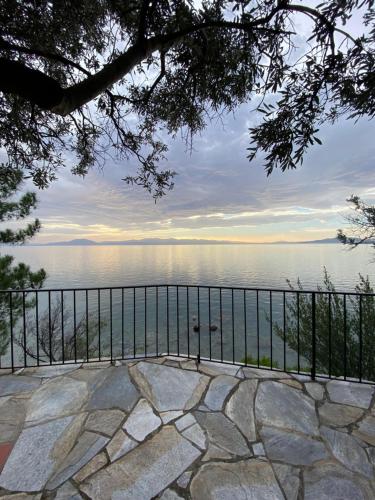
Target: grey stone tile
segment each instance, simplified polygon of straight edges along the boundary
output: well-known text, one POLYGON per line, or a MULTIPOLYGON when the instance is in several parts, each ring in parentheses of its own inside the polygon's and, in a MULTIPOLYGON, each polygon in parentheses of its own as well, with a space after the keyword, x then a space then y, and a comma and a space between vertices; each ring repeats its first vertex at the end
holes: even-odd
POLYGON ((197 423, 183 431, 182 434, 184 437, 188 439, 201 449, 204 450, 206 449, 206 438, 204 433, 202 429, 198 423, 197 423))
POLYGON ((216 411, 220 411, 222 408, 225 400, 229 393, 233 388, 240 381, 236 378, 228 375, 221 375, 214 378, 211 382, 207 391, 204 402, 207 407, 211 410, 216 411))
POLYGON ((205 375, 192 371, 184 370, 166 366, 149 363, 141 362, 131 368, 131 373, 141 389, 144 395, 153 405, 159 412, 174 410, 188 410, 194 406, 199 400, 205 389, 209 379, 205 375))
POLYGON ((120 410, 114 409, 116 410, 97 410, 91 413, 88 417, 85 426, 86 430, 103 433, 108 436, 112 436, 120 426, 125 417, 125 413, 120 410))
POLYGON ((175 422, 176 427, 178 431, 181 431, 194 424, 195 422, 196 424, 196 420, 194 417, 191 413, 187 413, 189 414, 186 414, 175 422))
POLYGON ((80 437, 75 446, 59 465, 52 478, 47 482, 47 490, 53 490, 62 484, 73 476, 93 458, 101 449, 105 447, 109 440, 109 439, 97 434, 91 432, 85 431, 80 437))
POLYGON ((275 473, 285 494, 286 500, 297 500, 300 486, 299 469, 296 468, 289 465, 274 463, 273 468, 275 473))
POLYGON ((324 386, 321 384, 314 382, 307 382, 309 383, 305 383, 305 386, 306 390, 310 396, 314 399, 318 401, 321 401, 324 397, 324 386))
POLYGON ((318 410, 321 423, 328 424, 337 427, 346 426, 354 422, 360 418, 363 414, 363 410, 352 406, 345 405, 325 402, 318 410))
POLYGON ((358 443, 355 438, 345 433, 334 430, 326 427, 321 427, 321 433, 328 443, 335 458, 347 467, 348 469, 361 474, 370 478, 374 477, 373 467, 369 462, 368 457, 364 449, 358 443))
POLYGON ((120 458, 138 445, 138 443, 125 434, 121 429, 115 435, 107 446, 107 452, 112 463, 113 462, 120 458))
POLYGON ((305 436, 291 432, 284 431, 280 429, 264 426, 260 431, 261 436, 264 443, 268 459, 279 461, 293 465, 310 465, 319 460, 328 459, 329 455, 324 443, 308 436, 305 436))
POLYGON ((122 458, 107 467, 104 471, 100 471, 82 484, 80 489, 93 500, 118 500, 122 499, 131 500, 148 500, 156 496, 179 477, 199 456, 200 452, 178 433, 173 426, 166 426, 157 434, 130 452, 122 458))
POLYGON ((34 368, 27 368, 24 372, 25 374, 40 378, 52 378, 68 374, 68 373, 73 372, 81 367, 81 364, 71 364, 70 363, 63 365, 47 365, 34 368))
POLYGON ((192 500, 215 500, 220 499, 227 500, 235 498, 250 500, 282 500, 284 497, 277 482, 271 466, 266 462, 254 459, 250 459, 234 463, 215 463, 203 465, 193 479, 190 488, 191 496, 192 500))
POLYGON ((233 423, 221 413, 211 413, 195 412, 194 414, 198 422, 206 432, 210 443, 233 455, 242 456, 250 456, 250 451, 245 440, 233 423))
POLYGON ((72 416, 54 420, 50 422, 23 430, 10 455, 0 476, 0 487, 13 491, 21 491, 25 492, 42 490, 56 466, 58 462, 59 458, 58 450, 55 449, 56 443, 72 421, 72 416))
POLYGON ((254 411, 254 400, 258 384, 257 380, 246 380, 241 383, 226 405, 225 412, 228 417, 234 422, 249 441, 254 441, 256 438, 256 433, 254 411))
POLYGON ((258 421, 264 425, 269 425, 299 431, 306 434, 313 435, 318 435, 318 420, 315 411, 315 404, 313 400, 302 393, 301 391, 277 382, 270 381, 260 383, 257 393, 255 405, 255 414, 258 421))
POLYGON ((375 446, 375 416, 368 416, 362 420, 358 425, 358 429, 354 430, 353 434, 372 446, 375 446))
POLYGON ((35 390, 40 386, 41 380, 31 377, 20 375, 7 375, 0 378, 0 396, 12 395, 35 390))
POLYGON ((366 409, 369 407, 374 393, 374 387, 370 385, 356 383, 338 380, 339 381, 334 380, 327 383, 327 391, 332 402, 333 402, 355 406, 366 409))
POLYGON ((34 393, 30 401, 27 409, 26 420, 27 425, 33 424, 77 412, 83 407, 88 396, 88 392, 86 383, 77 381, 67 377, 59 377, 47 381, 37 390, 34 393))
POLYGON ((58 489, 54 500, 81 500, 82 498, 78 491, 70 482, 67 482, 59 488, 58 489))
POLYGON ((183 411, 179 410, 175 411, 160 412, 160 416, 164 425, 178 418, 183 415, 183 411))
POLYGON ((123 426, 123 429, 135 439, 138 441, 143 441, 147 436, 158 428, 162 424, 161 420, 153 411, 149 403, 145 399, 141 399, 137 404, 123 426))
POLYGON ((289 375, 281 371, 274 370, 268 369, 261 369, 249 367, 243 367, 242 370, 245 377, 251 379, 255 378, 262 379, 287 379, 291 378, 289 375))
POLYGON ((214 362, 206 361, 201 361, 198 366, 198 369, 202 372, 210 376, 215 376, 219 375, 224 374, 232 376, 236 376, 237 372, 239 371, 241 367, 236 365, 226 364, 214 362))
POLYGON ((138 391, 130 379, 127 366, 122 366, 118 367, 110 367, 103 371, 102 378, 102 382, 96 387, 87 404, 87 409, 91 410, 96 409, 105 409, 118 408, 127 412, 131 410, 140 397, 138 391))
POLYGON ((190 479, 192 475, 192 471, 186 471, 188 472, 184 472, 178 479, 177 482, 178 486, 184 489, 185 488, 188 486, 190 479))

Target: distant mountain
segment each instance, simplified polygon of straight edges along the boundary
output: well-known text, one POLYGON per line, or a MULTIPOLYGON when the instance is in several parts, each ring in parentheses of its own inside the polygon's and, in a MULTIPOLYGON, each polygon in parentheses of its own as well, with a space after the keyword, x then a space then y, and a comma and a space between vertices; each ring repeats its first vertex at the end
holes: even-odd
POLYGON ((55 242, 40 244, 36 244, 33 246, 120 246, 143 245, 199 245, 210 244, 214 245, 237 244, 247 244, 242 242, 219 240, 189 239, 178 239, 172 238, 168 239, 152 238, 148 239, 118 241, 108 241, 98 242, 87 239, 74 239, 69 241, 55 242))

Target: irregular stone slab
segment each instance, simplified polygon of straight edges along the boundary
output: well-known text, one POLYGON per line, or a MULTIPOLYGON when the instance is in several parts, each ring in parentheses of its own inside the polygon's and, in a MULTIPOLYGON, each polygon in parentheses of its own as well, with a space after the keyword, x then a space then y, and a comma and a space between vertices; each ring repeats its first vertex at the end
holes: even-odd
POLYGON ((100 432, 108 436, 112 436, 120 426, 125 416, 124 412, 114 409, 116 410, 97 410, 90 414, 87 419, 85 426, 87 430, 95 432, 100 432))
POLYGON ((145 438, 147 436, 155 430, 161 425, 161 419, 156 415, 154 413, 149 403, 145 399, 141 399, 137 404, 125 423, 123 429, 135 439, 138 441, 143 441, 145 438))
POLYGON ((71 379, 86 382, 87 386, 90 393, 94 391, 103 381, 103 373, 105 377, 105 371, 98 369, 93 369, 87 370, 81 369, 69 373, 67 376, 71 379))
POLYGON ((82 498, 78 491, 70 482, 66 482, 65 484, 60 487, 57 491, 55 498, 55 500, 81 500, 82 498))
POLYGON ((363 410, 352 406, 337 404, 326 402, 318 409, 319 415, 321 422, 327 424, 338 427, 342 426, 346 426, 354 422, 360 418, 363 414, 363 410))
POLYGON ((369 407, 374 393, 374 388, 369 385, 344 381, 336 381, 334 380, 327 383, 326 387, 330 398, 333 402, 355 406, 366 409, 369 407))
POLYGON ((42 366, 34 368, 27 369, 26 373, 34 377, 45 378, 53 378, 59 376, 61 376, 79 369, 81 366, 81 364, 69 364, 71 363, 63 365, 50 365, 42 366))
POLYGON ((320 384, 315 382, 308 382, 310 383, 305 383, 305 386, 306 390, 310 396, 314 399, 318 401, 321 401, 324 397, 324 389, 323 385, 320 384))
POLYGON ((243 367, 242 370, 245 377, 250 379, 254 378, 263 379, 287 379, 291 378, 289 375, 281 371, 274 370, 268 369, 261 369, 249 367, 243 367))
POLYGON ((56 465, 56 460, 54 457, 54 450, 56 443, 74 418, 70 416, 52 421, 41 425, 29 428, 23 430, 11 453, 0 476, 0 487, 13 491, 37 491, 42 490, 56 465))
POLYGON ((77 412, 82 408, 88 396, 87 385, 83 382, 76 381, 65 377, 59 377, 45 382, 33 395, 29 403, 26 416, 26 424, 33 424, 77 412))
POLYGON ((192 481, 190 489, 192 500, 242 499, 245 500, 282 500, 284 497, 279 487, 271 467, 267 462, 254 459, 232 463, 216 463, 203 465, 192 481))
POLYGON ((195 416, 198 422, 206 431, 209 441, 214 445, 233 455, 244 456, 250 456, 250 451, 245 440, 241 434, 231 421, 222 414, 220 413, 211 413, 195 412, 195 416))
POLYGON ((40 494, 32 495, 31 493, 30 495, 25 493, 18 493, 14 494, 2 496, 1 497, 2 500, 40 500, 42 495, 40 494))
POLYGON ((240 366, 233 365, 229 364, 219 363, 206 361, 202 361, 198 365, 198 370, 210 376, 216 376, 222 374, 230 375, 235 377, 240 368, 240 366))
POLYGON ((106 454, 102 452, 92 458, 73 478, 76 482, 80 483, 93 474, 105 466, 108 462, 106 454))
POLYGON ((287 379, 282 379, 278 380, 281 381, 279 382, 285 384, 297 389, 302 389, 302 384, 298 381, 293 379, 289 379, 285 378, 287 379))
POLYGON ((265 425, 269 425, 299 431, 306 434, 314 435, 318 435, 318 420, 315 411, 315 406, 314 402, 300 391, 280 383, 272 381, 261 382, 258 389, 255 404, 255 414, 258 421, 265 425))
POLYGON ((206 438, 204 433, 201 427, 197 423, 192 426, 186 429, 182 434, 184 437, 188 439, 201 449, 204 450, 206 449, 206 438))
POLYGON ((368 447, 370 448, 366 448, 367 453, 369 457, 371 463, 375 466, 375 447, 368 447))
POLYGON ((136 447, 138 443, 130 438, 121 430, 119 430, 110 442, 107 447, 107 452, 111 461, 112 462, 116 460, 124 455, 132 449, 136 447))
POLYGON ((97 386, 87 405, 88 410, 99 409, 105 409, 118 408, 127 412, 130 411, 138 400, 140 396, 138 391, 130 379, 127 366, 121 366, 119 367, 110 367, 103 371, 103 380, 101 384, 97 386))
POLYGON ((178 494, 178 493, 171 489, 166 489, 160 497, 160 500, 179 500, 183 498, 179 495, 178 494))
POLYGON ((158 411, 183 410, 189 410, 199 401, 206 387, 209 378, 197 372, 183 370, 161 365, 150 363, 141 362, 131 368, 131 373, 144 395, 153 405, 158 411))
POLYGON ((274 471, 280 483, 285 495, 287 500, 297 500, 298 498, 299 484, 300 486, 299 470, 289 465, 282 464, 278 464, 274 463, 273 466, 274 471))
POLYGON ((196 420, 194 417, 191 413, 188 413, 181 418, 179 419, 175 422, 176 428, 180 431, 184 430, 185 429, 190 426, 192 426, 195 422, 196 424, 196 420))
POLYGON ((194 360, 191 360, 187 361, 182 364, 181 363, 181 368, 188 370, 191 370, 196 371, 197 369, 197 365, 195 361, 194 360))
POLYGON ((104 470, 97 473, 81 485, 81 490, 93 500, 118 500, 122 499, 131 500, 147 500, 156 496, 181 475, 199 456, 200 452, 176 431, 173 426, 166 426, 159 433, 130 452, 122 458, 110 465, 104 470))
POLYGON ((216 446, 211 443, 209 443, 208 448, 206 453, 202 459, 203 463, 214 459, 229 459, 233 458, 231 454, 216 446))
POLYGON ((35 390, 40 386, 41 380, 32 377, 16 375, 8 375, 6 376, 0 377, 0 396, 12 395, 35 390))
POLYGON ((26 415, 26 399, 5 397, 0 399, 0 443, 5 442, 14 441, 22 430, 21 428, 26 415))
POLYGON ((358 443, 355 438, 345 433, 334 430, 327 427, 321 427, 321 433, 328 443, 336 459, 342 463, 349 469, 355 472, 358 472, 370 478, 373 478, 373 466, 369 463, 367 455, 365 451, 358 443))
POLYGON ((253 451, 254 455, 259 456, 265 456, 265 450, 263 444, 264 443, 259 442, 258 443, 254 443, 252 446, 253 451))
POLYGON ((353 434, 372 446, 375 446, 375 416, 368 416, 360 422, 358 429, 354 430, 353 434))
POLYGON ((186 488, 188 486, 190 479, 192 475, 192 471, 186 471, 188 472, 184 472, 178 479, 177 482, 178 486, 182 488, 186 488))
POLYGON ((227 403, 225 410, 226 415, 234 422, 250 442, 256 440, 256 435, 254 411, 254 400, 258 383, 257 380, 246 380, 241 382, 238 388, 227 403))
POLYGON ((10 442, 5 442, 1 444, 0 445, 0 474, 12 450, 13 446, 14 443, 10 442))
POLYGON ((221 375, 214 378, 211 382, 204 401, 206 406, 210 409, 214 411, 220 411, 222 408, 225 400, 229 393, 237 383, 240 381, 234 377, 227 375, 221 375))
POLYGON ((264 443, 268 458, 271 460, 275 460, 294 465, 311 465, 318 460, 325 459, 329 457, 327 450, 323 442, 315 440, 310 437, 297 434, 270 427, 264 426, 260 431, 261 436, 264 443))
POLYGON ((323 464, 321 465, 304 471, 304 500, 369 500, 374 498, 374 493, 368 483, 360 478, 360 476, 355 476, 346 469, 342 468, 335 464, 323 464))
POLYGON ((164 412, 160 413, 160 416, 164 425, 176 419, 182 415, 183 415, 183 411, 167 411, 169 412, 164 412))
POLYGON ((77 443, 71 451, 62 462, 59 466, 57 470, 47 484, 47 490, 53 490, 69 479, 92 459, 107 443, 109 439, 97 434, 91 432, 85 431, 80 437, 77 443))

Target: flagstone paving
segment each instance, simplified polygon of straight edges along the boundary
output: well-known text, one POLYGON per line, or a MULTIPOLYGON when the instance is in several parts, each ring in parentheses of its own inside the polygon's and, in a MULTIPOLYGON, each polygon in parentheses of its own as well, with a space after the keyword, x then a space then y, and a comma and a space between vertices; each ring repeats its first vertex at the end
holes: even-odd
POLYGON ((0 499, 77 500, 84 498, 122 500, 162 499, 221 500, 371 500, 375 499, 375 387, 352 382, 316 380, 275 371, 205 362, 166 357, 90 365, 46 366, 21 370, 15 374, 5 374, 0 377, 0 499))

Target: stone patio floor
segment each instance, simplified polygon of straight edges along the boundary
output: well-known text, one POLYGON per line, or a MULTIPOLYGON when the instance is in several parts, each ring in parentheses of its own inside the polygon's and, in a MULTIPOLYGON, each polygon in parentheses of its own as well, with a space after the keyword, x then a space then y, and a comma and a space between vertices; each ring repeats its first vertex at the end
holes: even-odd
POLYGON ((355 500, 375 498, 375 424, 374 387, 344 381, 312 382, 306 377, 252 368, 203 362, 167 357, 163 358, 100 364, 56 366, 24 369, 16 374, 0 375, 0 497, 7 499, 137 499, 159 498, 166 500, 188 498, 199 500, 220 499, 355 500))

